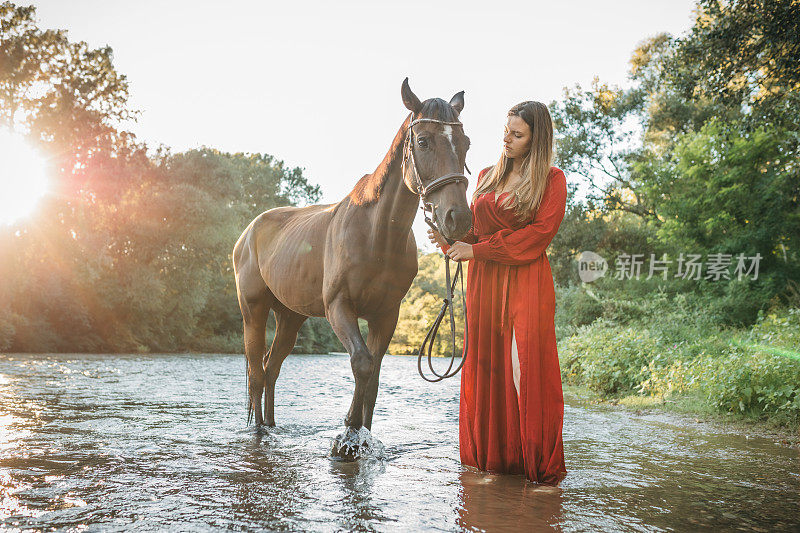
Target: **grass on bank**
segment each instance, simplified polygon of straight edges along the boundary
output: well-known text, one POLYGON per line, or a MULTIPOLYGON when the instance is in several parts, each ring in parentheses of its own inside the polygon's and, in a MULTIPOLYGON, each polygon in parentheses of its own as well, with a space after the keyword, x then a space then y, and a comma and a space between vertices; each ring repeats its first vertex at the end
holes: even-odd
POLYGON ((600 296, 587 287, 559 288, 557 320, 560 362, 565 385, 592 392, 598 399, 637 408, 660 407, 675 411, 709 416, 719 414, 742 420, 758 420, 796 433, 800 425, 800 307, 778 307, 759 313, 757 322, 750 327, 720 326, 701 298, 657 291, 652 297, 625 300, 615 296, 600 296), (591 317, 600 315, 589 323, 576 325, 577 317, 591 317))

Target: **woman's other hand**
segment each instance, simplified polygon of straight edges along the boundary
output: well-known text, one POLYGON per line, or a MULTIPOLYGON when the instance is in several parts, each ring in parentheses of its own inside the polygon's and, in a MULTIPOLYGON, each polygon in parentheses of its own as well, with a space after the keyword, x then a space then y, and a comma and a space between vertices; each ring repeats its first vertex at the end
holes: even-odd
POLYGON ((447 252, 447 254, 450 258, 457 261, 461 261, 470 260, 474 258, 473 249, 472 245, 460 241, 456 241, 453 245, 452 244, 447 252))
POLYGON ((441 234, 437 231, 431 228, 427 230, 430 242, 436 245, 441 248, 448 244, 447 242, 441 234))

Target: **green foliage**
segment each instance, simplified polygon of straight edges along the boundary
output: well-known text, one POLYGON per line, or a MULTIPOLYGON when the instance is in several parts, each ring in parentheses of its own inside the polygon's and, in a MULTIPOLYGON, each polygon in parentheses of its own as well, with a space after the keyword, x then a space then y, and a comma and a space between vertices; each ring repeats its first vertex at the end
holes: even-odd
POLYGON ((0 4, 0 125, 20 128, 38 138, 47 139, 61 148, 78 148, 85 156, 87 150, 104 142, 97 137, 114 136, 114 124, 135 114, 126 106, 128 98, 128 83, 124 75, 117 73, 112 62, 112 50, 108 47, 92 49, 84 42, 69 42, 66 30, 41 30, 36 24, 34 6, 17 6, 9 1, 0 4))
POLYGON ((649 331, 638 328, 627 328, 615 327, 601 321, 592 326, 580 329, 578 333, 567 340, 565 344, 565 353, 562 357, 562 372, 565 380, 569 383, 586 385, 602 395, 614 395, 631 391, 647 377, 648 362, 658 357, 660 353, 658 339, 652 336, 649 331))
POLYGON ((568 383, 585 385, 601 395, 614 397, 628 394, 658 396, 664 399, 672 396, 694 392, 701 394, 712 407, 720 411, 771 420, 780 424, 797 425, 800 421, 800 347, 800 308, 783 309, 761 317, 758 323, 748 330, 720 329, 707 324, 699 328, 692 324, 692 317, 699 317, 696 311, 663 306, 667 311, 661 320, 650 318, 648 324, 635 327, 614 325, 601 318, 591 325, 578 328, 574 334, 563 342, 560 352, 563 380, 568 383))
POLYGON ((558 232, 547 251, 548 259, 556 284, 566 286, 580 282, 577 266, 577 258, 581 251, 594 251, 609 261, 609 268, 613 270, 615 257, 622 252, 645 254, 648 258, 652 252, 659 257, 668 250, 657 241, 655 229, 651 225, 642 224, 638 216, 623 211, 604 212, 579 204, 574 204, 569 206, 558 232))
POLYGON ((721 411, 739 413, 755 417, 768 417, 796 424, 800 415, 800 362, 792 359, 769 354, 755 353, 748 350, 741 353, 733 353, 723 359, 717 358, 705 360, 699 367, 697 379, 703 382, 702 390, 706 392, 709 402, 721 411))
MULTIPOLYGON (((418 257, 419 267, 418 274, 402 302, 397 327, 388 351, 393 354, 417 354, 428 330, 433 323, 441 308, 446 292, 444 259, 440 252, 426 254, 419 253, 418 257)), ((448 314, 442 322, 433 349, 432 353, 441 356, 449 356, 452 351, 452 343, 448 314)), ((457 286, 455 313, 457 351, 459 355, 463 349, 463 336, 464 314, 463 308, 460 304, 460 286, 457 286)), ((455 263, 451 263, 451 274, 455 274, 455 263)))
POLYGON ((574 334, 577 328, 581 326, 589 325, 602 315, 603 311, 602 302, 593 294, 589 288, 583 285, 572 285, 568 286, 556 286, 556 308, 555 325, 557 338, 565 338, 574 334))
POLYGON ((784 285, 787 278, 800 277, 800 271, 796 267, 800 245, 800 170, 796 164, 800 149, 796 133, 780 130, 759 128, 749 132, 745 132, 711 119, 698 132, 680 136, 670 163, 677 178, 665 182, 663 191, 667 198, 660 205, 666 221, 659 229, 659 236, 667 242, 698 247, 709 252, 740 253, 751 256, 760 251, 763 257, 761 268, 764 276, 781 276, 780 285, 784 285))
POLYGON ((794 359, 800 358, 800 353, 796 353, 800 346, 800 308, 792 308, 779 312, 773 312, 766 315, 761 314, 758 321, 751 330, 746 342, 762 345, 769 345, 795 351, 794 359))
POLYGON ((759 279, 690 284, 685 287, 704 300, 716 324, 742 327, 753 324, 759 311, 780 300, 789 305, 792 280, 800 279, 800 139, 800 80, 797 41, 800 5, 792 0, 729 2, 700 0, 694 26, 681 38, 660 34, 641 42, 631 57, 630 88, 613 88, 596 79, 590 88, 567 88, 562 99, 550 105, 557 133, 558 165, 590 186, 585 207, 576 206, 562 224, 566 238, 553 240, 553 256, 560 258, 554 271, 560 284, 577 282, 567 263, 581 250, 593 250, 611 262, 620 252, 668 254, 675 259, 679 253, 730 254, 734 268, 740 253, 749 258, 761 254, 759 279))
POLYGON ((325 318, 319 317, 310 317, 303 325, 298 335, 298 339, 292 353, 327 353, 331 351, 344 351, 344 348, 336 336, 330 325, 325 318))
POLYGON ((641 89, 625 90, 602 84, 596 77, 590 90, 584 90, 580 86, 565 88, 562 100, 550 103, 550 108, 557 134, 556 164, 568 174, 578 174, 587 181, 590 187, 587 200, 607 210, 629 212, 645 219, 654 218, 656 214, 653 202, 639 193, 640 186, 635 175, 631 173, 631 166, 637 159, 641 150, 635 143, 639 131, 630 124, 642 122, 644 93, 641 89))
MULTIPOLYGON (((0 3, 0 121, 37 142, 53 162, 57 188, 37 217, 19 225, 0 229, 0 349, 19 351, 113 351, 241 350, 241 323, 230 260, 232 247, 244 227, 261 211, 284 204, 317 202, 320 188, 308 183, 302 171, 265 154, 232 154, 204 148, 175 154, 162 148, 153 155, 131 135, 116 129, 122 119, 130 117, 126 79, 114 69, 110 48, 92 50, 84 43, 71 43, 63 31, 41 31, 35 24, 33 8, 0 3)), ((304 345, 314 351, 340 346, 318 321, 309 321, 299 333, 304 345)))
POLYGON ((782 106, 795 95, 800 84, 800 26, 800 3, 793 0, 742 0, 735 2, 721 2, 717 0, 699 0, 697 8, 697 17, 691 31, 678 45, 671 65, 691 65, 693 69, 682 69, 680 76, 675 76, 674 83, 683 94, 697 96, 709 96, 729 107, 744 107, 755 124, 776 119, 783 111, 782 106))

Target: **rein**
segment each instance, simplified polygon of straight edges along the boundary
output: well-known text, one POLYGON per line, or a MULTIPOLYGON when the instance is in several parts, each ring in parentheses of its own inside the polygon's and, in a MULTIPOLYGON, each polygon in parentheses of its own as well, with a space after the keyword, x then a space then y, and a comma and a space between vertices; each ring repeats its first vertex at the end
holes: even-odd
MULTIPOLYGON (((433 324, 428 331, 420 347, 418 355, 418 372, 423 379, 429 382, 438 382, 454 376, 460 371, 464 364, 468 345, 468 324, 466 320, 466 303, 463 279, 462 263, 459 262, 451 282, 450 265, 450 259, 445 253, 446 295, 439 313, 433 324), (432 358, 432 348, 440 325, 449 307, 452 350, 448 367, 443 374, 439 374, 433 367, 432 358), (455 285, 460 280, 462 305, 465 311, 465 326, 464 344, 459 365, 453 370, 457 350, 454 314, 453 310, 455 285), (422 359, 427 355, 428 367, 434 377, 427 377, 422 368, 422 359)), ((428 217, 426 212, 425 220, 430 226, 438 231, 435 225, 428 217)))
MULTIPOLYGON (((466 321, 466 301, 464 288, 462 263, 459 262, 451 281, 450 259, 445 253, 446 294, 442 307, 433 324, 428 331, 420 347, 418 355, 418 372, 423 379, 429 382, 438 382, 456 375, 463 366, 467 351, 468 327, 466 321), (441 375, 434 369, 432 361, 432 348, 441 323, 449 309, 452 349, 449 366, 441 375), (460 280, 461 298, 465 314, 465 331, 464 344, 459 365, 453 370, 457 351, 454 312, 453 308, 455 287, 460 280), (428 367, 433 377, 427 376, 422 367, 422 359, 427 355, 428 367)), ((413 144, 413 125, 423 122, 454 126, 464 126, 459 122, 449 122, 427 118, 419 118, 410 122, 403 152, 402 171, 405 183, 409 190, 420 197, 426 224, 441 234, 435 222, 428 215, 429 211, 433 215, 433 207, 427 200, 427 195, 451 183, 463 182, 468 185, 468 178, 462 173, 449 173, 434 179, 426 184, 420 179, 414 155, 413 144), (407 166, 410 161, 412 171, 407 173, 407 166), (409 176, 414 178, 415 183, 409 183, 409 176)), ((453 239, 444 237, 449 244, 455 243, 453 239)))

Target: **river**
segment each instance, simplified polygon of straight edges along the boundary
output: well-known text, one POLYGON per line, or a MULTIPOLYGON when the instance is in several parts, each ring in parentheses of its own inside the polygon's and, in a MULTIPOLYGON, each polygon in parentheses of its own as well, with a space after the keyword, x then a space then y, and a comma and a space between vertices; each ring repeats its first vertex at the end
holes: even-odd
POLYGON ((485 474, 459 464, 457 435, 458 378, 431 385, 416 375, 416 358, 386 356, 372 430, 385 447, 384 455, 346 463, 330 459, 331 440, 343 430, 342 422, 352 396, 353 382, 346 355, 291 355, 284 364, 276 390, 276 427, 259 433, 246 425, 245 356, 219 355, 4 355, 0 356, 0 528, 25 530, 54 529, 85 531, 235 530, 356 531, 692 531, 704 530, 800 531, 800 452, 769 437, 747 437, 725 427, 689 418, 588 405, 573 396, 566 396, 564 435, 567 476, 558 489, 539 487, 519 477, 485 474))

